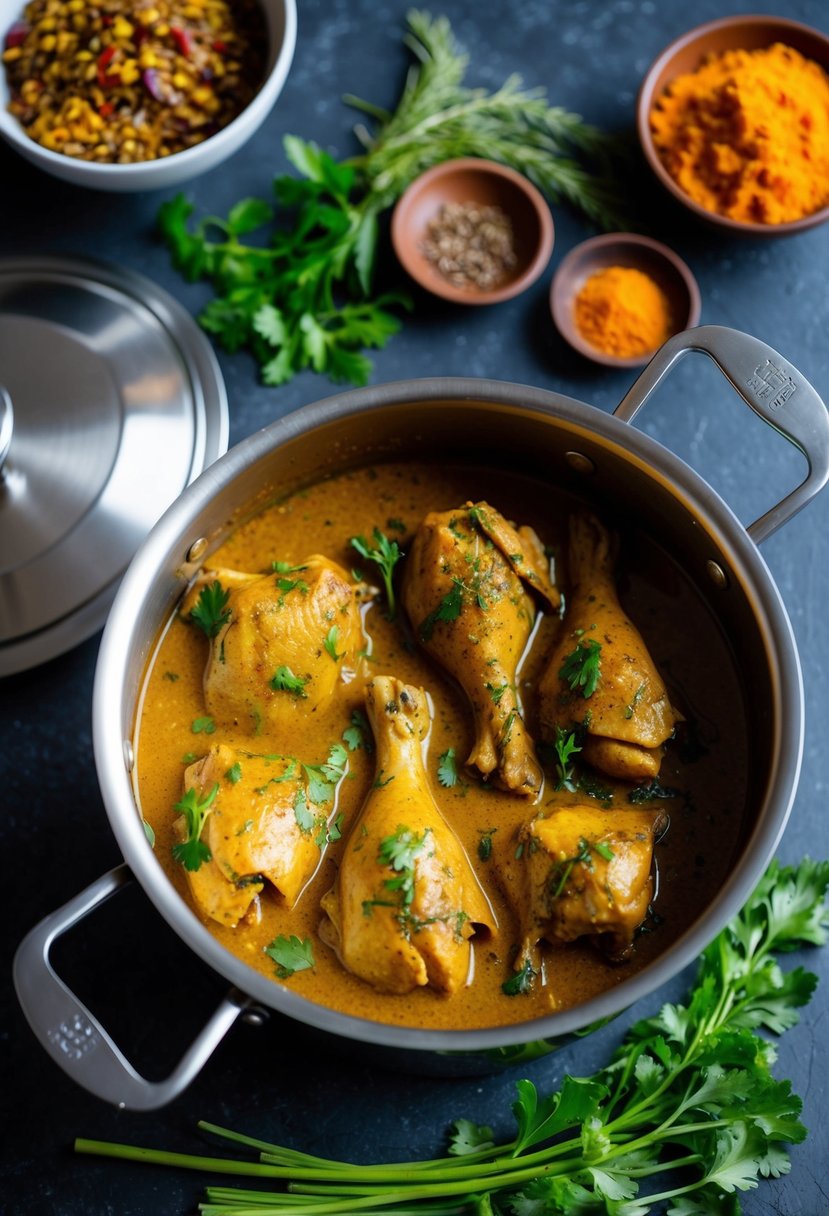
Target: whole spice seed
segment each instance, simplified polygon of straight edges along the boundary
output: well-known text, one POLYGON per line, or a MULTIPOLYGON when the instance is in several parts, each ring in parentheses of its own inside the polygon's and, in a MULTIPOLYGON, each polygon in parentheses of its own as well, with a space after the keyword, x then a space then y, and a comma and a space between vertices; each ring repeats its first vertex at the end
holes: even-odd
POLYGON ((421 247, 422 253, 447 281, 458 288, 489 290, 502 284, 517 263, 511 220, 498 205, 481 205, 474 202, 444 203, 436 218, 429 222, 421 247))
POLYGON ((31 138, 49 150, 101 163, 131 163, 163 157, 195 145, 229 123, 252 99, 263 80, 266 37, 262 12, 255 0, 147 0, 137 6, 125 0, 30 0, 22 17, 5 33, 3 57, 11 98, 8 108, 31 138))

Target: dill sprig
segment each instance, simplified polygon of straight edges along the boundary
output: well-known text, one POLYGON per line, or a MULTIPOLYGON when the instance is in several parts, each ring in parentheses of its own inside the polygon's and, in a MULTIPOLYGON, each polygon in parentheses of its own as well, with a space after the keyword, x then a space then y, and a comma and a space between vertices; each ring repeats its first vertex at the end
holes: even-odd
POLYGON ((458 47, 448 19, 412 9, 407 16, 409 31, 404 40, 417 61, 410 69, 397 107, 392 114, 349 94, 344 100, 375 120, 378 125, 373 135, 362 123, 354 131, 367 151, 350 162, 369 182, 371 192, 382 208, 391 204, 421 172, 447 159, 475 156, 496 160, 529 177, 552 201, 569 203, 602 228, 625 227, 621 191, 607 170, 615 145, 609 137, 568 110, 549 105, 544 88, 524 89, 520 75, 513 74, 494 92, 464 86, 469 56, 458 47), (587 158, 591 166, 580 163, 579 157, 587 158))

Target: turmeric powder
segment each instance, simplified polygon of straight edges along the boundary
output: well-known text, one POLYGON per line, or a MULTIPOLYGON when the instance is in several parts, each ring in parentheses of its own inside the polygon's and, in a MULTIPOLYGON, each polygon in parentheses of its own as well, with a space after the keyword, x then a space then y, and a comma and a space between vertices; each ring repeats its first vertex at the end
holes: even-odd
POLYGON ((670 304, 663 289, 645 273, 637 268, 621 266, 608 266, 594 273, 584 283, 574 300, 574 319, 578 330, 584 339, 603 353, 623 358, 647 354, 661 345, 673 332, 670 304))
POLYGON ((654 105, 650 118, 655 147, 669 173, 690 199, 708 211, 742 222, 777 224, 798 220, 829 204, 829 77, 819 65, 788 46, 777 43, 761 50, 730 50, 708 58, 697 71, 676 78, 654 105))

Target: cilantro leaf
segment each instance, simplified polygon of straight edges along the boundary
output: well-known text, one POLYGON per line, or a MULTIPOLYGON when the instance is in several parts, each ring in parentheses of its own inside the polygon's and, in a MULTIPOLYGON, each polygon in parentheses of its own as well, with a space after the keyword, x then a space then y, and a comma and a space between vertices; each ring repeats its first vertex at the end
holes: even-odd
POLYGON ((450 1140, 448 1151, 450 1155, 462 1157, 477 1152, 482 1149, 493 1148, 495 1144, 492 1127, 474 1124, 469 1119, 459 1118, 452 1125, 454 1130, 450 1140))
POLYGON ((305 685, 309 682, 310 676, 303 677, 295 675, 289 666, 283 665, 276 669, 270 681, 270 687, 276 691, 286 691, 299 699, 306 698, 308 694, 304 691, 305 685))
POLYGON ((288 978, 297 972, 313 968, 315 964, 312 941, 308 938, 300 940, 295 934, 288 937, 280 935, 262 949, 276 964, 276 973, 279 979, 288 978))
POLYGON ((571 757, 582 750, 578 742, 578 735, 576 731, 568 732, 556 724, 554 747, 556 758, 556 767, 558 778, 555 789, 565 789, 572 792, 576 789, 573 775, 573 766, 570 762, 571 757))
POLYGON ((339 640, 339 626, 333 625, 329 630, 323 642, 323 646, 326 651, 334 662, 338 662, 344 655, 337 652, 337 647, 339 640))
POLYGON ((361 711, 355 710, 351 714, 350 726, 343 731, 342 737, 351 752, 362 748, 367 752, 373 751, 373 742, 370 735, 370 727, 367 719, 361 711))
POLYGON ((437 771, 437 775, 440 785, 446 788, 451 788, 457 785, 460 780, 457 767, 455 748, 450 748, 439 757, 439 762, 437 771))
POLYGON ((331 745, 326 761, 318 765, 303 764, 303 769, 306 777, 308 798, 316 806, 332 801, 338 784, 345 776, 348 769, 348 757, 346 749, 338 742, 331 745))
POLYGON ((392 835, 382 840, 378 850, 377 860, 380 865, 395 870, 395 877, 384 880, 384 886, 390 891, 399 893, 400 904, 405 908, 413 903, 415 878, 415 862, 425 849, 430 830, 427 828, 419 835, 401 824, 392 835))
POLYGON ((537 974, 531 964, 529 959, 525 959, 520 969, 501 985, 503 993, 510 997, 527 993, 531 990, 537 974))
POLYGON ((600 676, 600 660, 602 644, 593 640, 579 640, 574 650, 565 657, 558 674, 560 678, 566 682, 572 692, 580 689, 584 698, 589 698, 596 690, 600 676))
POLYGON ((227 605, 230 593, 221 586, 220 582, 216 580, 211 584, 203 586, 200 590, 198 599, 190 614, 191 620, 211 639, 215 637, 229 620, 231 612, 227 605))
POLYGON ((396 613, 396 607, 393 583, 393 574, 395 567, 403 555, 396 541, 389 539, 379 528, 375 527, 372 535, 375 542, 373 546, 362 536, 355 536, 350 539, 351 546, 364 558, 374 563, 379 567, 385 590, 389 619, 394 620, 396 613))
POLYGON ((453 578, 453 586, 442 598, 438 605, 428 614, 420 624, 418 631, 422 641, 428 642, 431 638, 438 622, 453 622, 460 616, 463 602, 463 582, 459 579, 453 578))
POLYGON ((184 815, 186 839, 173 845, 172 852, 174 859, 179 862, 189 871, 198 871, 203 863, 211 860, 212 855, 210 849, 200 838, 206 820, 214 804, 219 788, 218 781, 204 798, 200 798, 195 788, 188 789, 180 800, 175 804, 174 809, 184 815))

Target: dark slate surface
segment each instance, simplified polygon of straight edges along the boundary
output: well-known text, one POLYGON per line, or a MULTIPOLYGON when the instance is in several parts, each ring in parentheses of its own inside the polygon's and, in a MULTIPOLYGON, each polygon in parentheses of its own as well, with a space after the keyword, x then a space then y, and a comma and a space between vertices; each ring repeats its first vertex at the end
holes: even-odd
MULTIPOLYGON (((91 747, 90 706, 97 637, 65 656, 0 685, 0 796, 3 872, 2 1157, 1 1209, 16 1216, 146 1216, 196 1210, 201 1180, 196 1176, 73 1157, 70 1145, 76 1135, 203 1151, 193 1124, 202 1117, 316 1153, 366 1160, 436 1154, 450 1119, 463 1114, 507 1134, 513 1083, 523 1072, 543 1087, 554 1086, 564 1070, 586 1074, 604 1060, 633 1014, 563 1054, 495 1078, 451 1081, 396 1075, 364 1062, 347 1046, 331 1055, 298 1044, 291 1024, 234 1028, 188 1092, 159 1114, 118 1113, 81 1091, 54 1066, 34 1040, 11 993, 10 964, 15 945, 29 927, 119 860, 97 786, 91 747)), ((652 56, 685 27, 743 6, 702 0, 693 6, 644 0, 595 2, 446 0, 442 6, 471 54, 470 82, 495 87, 513 70, 548 88, 550 98, 609 128, 630 131, 637 85, 652 56)), ((407 61, 400 42, 406 6, 403 0, 302 0, 296 61, 276 110, 248 147, 191 187, 199 206, 218 213, 244 194, 266 193, 271 175, 286 168, 280 139, 287 131, 314 139, 341 156, 353 151, 350 115, 339 99, 348 90, 389 106, 397 96, 407 61)), ((207 972, 158 919, 141 892, 132 891, 64 940, 55 960, 147 1073, 162 1076, 222 992, 223 982, 207 972)), ((533 289, 516 302, 481 310, 440 307, 420 297, 404 332, 376 357, 374 382, 435 373, 485 375, 552 388, 612 411, 632 377, 598 370, 573 356, 553 332, 546 307, 550 275, 561 257, 590 230, 577 216, 556 207, 557 241, 550 268, 533 289)), ((660 204, 655 229, 689 259, 702 287, 704 321, 742 328, 775 345, 826 395, 829 390, 828 227, 786 241, 723 241, 660 204)), ((3 148, 0 157, 4 217, 0 245, 2 253, 71 252, 100 256, 148 274, 195 311, 206 293, 179 281, 153 234, 153 217, 166 192, 126 198, 90 193, 46 179, 3 148)), ((670 387, 647 411, 641 425, 701 471, 747 523, 800 478, 801 459, 743 409, 713 368, 687 359, 670 387)), ((828 494, 762 547, 790 612, 803 662, 807 721, 802 777, 793 815, 779 851, 785 861, 829 854, 826 820, 829 635, 828 494)), ((792 1152, 793 1173, 744 1197, 748 1216, 812 1216, 829 1211, 826 1024, 829 951, 804 958, 824 982, 803 1020, 780 1044, 779 1076, 789 1076, 804 1100, 810 1139, 792 1152)), ((306 374, 281 390, 262 389, 246 356, 220 356, 231 403, 232 443, 274 418, 334 391, 329 383, 306 374)), ((785 14, 829 31, 822 0, 793 0, 785 14)), ((685 990, 686 975, 635 1010, 640 1016, 685 990)), ((654 189, 643 168, 635 178, 643 209, 653 210, 654 189)), ((758 0, 753 11, 774 12, 766 0, 758 0)))

